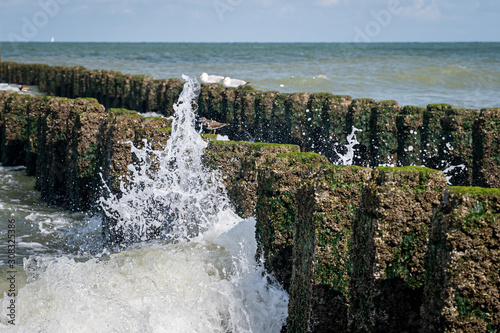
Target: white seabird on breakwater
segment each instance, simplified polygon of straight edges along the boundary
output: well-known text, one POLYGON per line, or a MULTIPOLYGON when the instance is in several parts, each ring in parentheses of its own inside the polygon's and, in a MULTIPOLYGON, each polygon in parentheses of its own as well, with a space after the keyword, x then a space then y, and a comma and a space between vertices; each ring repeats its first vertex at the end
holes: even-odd
POLYGON ((225 77, 223 81, 223 86, 227 88, 230 87, 240 87, 238 86, 249 84, 246 81, 238 79, 233 79, 229 77, 225 77))
POLYGON ((201 74, 200 79, 201 77, 201 82, 206 84, 207 83, 218 83, 224 79, 224 77, 223 76, 215 75, 209 75, 205 72, 201 74))

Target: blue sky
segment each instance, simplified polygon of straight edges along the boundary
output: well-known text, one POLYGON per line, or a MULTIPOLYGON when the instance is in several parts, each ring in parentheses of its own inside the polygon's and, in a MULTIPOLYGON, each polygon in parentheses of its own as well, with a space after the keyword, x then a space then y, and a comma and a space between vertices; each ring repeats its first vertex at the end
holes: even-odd
POLYGON ((500 1, 495 0, 252 0, 35 0, 0 0, 0 41, 49 41, 52 37, 57 41, 175 42, 347 42, 360 41, 364 42, 445 41, 500 41, 500 1))

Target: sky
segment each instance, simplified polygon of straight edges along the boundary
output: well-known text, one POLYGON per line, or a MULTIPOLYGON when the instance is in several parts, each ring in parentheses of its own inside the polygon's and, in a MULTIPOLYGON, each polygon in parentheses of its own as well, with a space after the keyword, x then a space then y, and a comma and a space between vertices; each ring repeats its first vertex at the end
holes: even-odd
POLYGON ((443 42, 466 41, 500 41, 500 1, 496 0, 0 0, 0 41, 51 41, 104 42, 443 42))

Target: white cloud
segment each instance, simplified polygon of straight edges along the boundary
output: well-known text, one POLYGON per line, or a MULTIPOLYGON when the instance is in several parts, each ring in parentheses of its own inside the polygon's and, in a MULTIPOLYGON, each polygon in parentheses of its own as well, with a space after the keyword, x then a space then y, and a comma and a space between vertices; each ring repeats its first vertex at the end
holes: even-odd
POLYGON ((336 5, 339 4, 340 0, 318 0, 314 2, 314 5, 322 7, 331 7, 336 5))
POLYGON ((425 20, 435 20, 441 18, 442 16, 441 12, 438 5, 437 6, 436 0, 411 0, 411 4, 402 7, 402 16, 413 17, 425 20))
POLYGON ((33 4, 27 4, 26 1, 22 0, 2 0, 0 3, 0 7, 5 8, 10 8, 28 6, 33 4))
POLYGON ((298 10, 297 9, 294 5, 290 4, 286 5, 285 5, 281 7, 280 8, 280 13, 287 15, 291 15, 295 14, 298 10))
POLYGON ((187 12, 189 16, 195 19, 199 19, 203 17, 203 16, 199 10, 188 10, 187 12))
POLYGON ((274 3, 274 1, 272 0, 257 0, 261 5, 265 7, 269 7, 273 5, 274 3))
POLYGON ((88 10, 89 5, 81 5, 76 7, 71 10, 71 13, 75 13, 82 12, 88 10))

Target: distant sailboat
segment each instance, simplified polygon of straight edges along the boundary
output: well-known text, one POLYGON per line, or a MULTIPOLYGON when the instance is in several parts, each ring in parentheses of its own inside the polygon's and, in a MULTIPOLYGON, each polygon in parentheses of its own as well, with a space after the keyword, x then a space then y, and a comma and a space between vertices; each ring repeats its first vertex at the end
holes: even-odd
POLYGON ((51 41, 52 43, 56 40, 55 39, 54 37, 51 37, 51 41))

